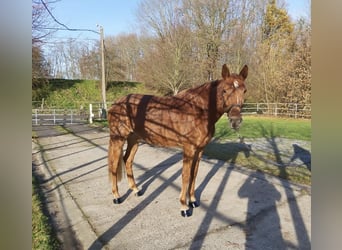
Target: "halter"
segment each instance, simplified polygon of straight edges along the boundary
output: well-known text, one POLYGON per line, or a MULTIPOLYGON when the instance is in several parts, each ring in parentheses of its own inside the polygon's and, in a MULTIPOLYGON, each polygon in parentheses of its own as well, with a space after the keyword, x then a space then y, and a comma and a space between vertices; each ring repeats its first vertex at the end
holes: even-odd
POLYGON ((229 114, 232 108, 237 107, 239 107, 241 112, 242 108, 242 105, 238 104, 232 104, 228 109, 226 112, 229 118, 229 114))

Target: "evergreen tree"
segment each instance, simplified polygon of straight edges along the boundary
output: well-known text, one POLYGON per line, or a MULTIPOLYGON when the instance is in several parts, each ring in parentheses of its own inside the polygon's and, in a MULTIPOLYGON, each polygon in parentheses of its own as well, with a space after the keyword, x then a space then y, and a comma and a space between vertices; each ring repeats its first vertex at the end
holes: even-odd
POLYGON ((262 29, 262 37, 263 41, 267 40, 273 43, 282 38, 287 39, 293 32, 294 26, 291 22, 286 10, 281 8, 278 8, 276 4, 276 0, 270 0, 269 4, 267 5, 266 12, 264 16, 263 24, 262 29))

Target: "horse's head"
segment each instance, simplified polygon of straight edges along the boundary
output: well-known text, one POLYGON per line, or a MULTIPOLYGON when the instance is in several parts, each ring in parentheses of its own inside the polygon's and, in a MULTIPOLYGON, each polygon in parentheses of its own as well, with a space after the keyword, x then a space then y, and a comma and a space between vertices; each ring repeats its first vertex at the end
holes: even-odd
POLYGON ((246 64, 238 74, 232 73, 231 75, 226 64, 224 64, 222 68, 222 78, 223 78, 220 82, 220 87, 217 94, 222 96, 223 106, 223 112, 227 113, 231 127, 236 130, 238 130, 240 125, 242 122, 241 112, 244 101, 244 94, 246 93, 247 89, 245 85, 245 80, 248 74, 248 68, 246 64))

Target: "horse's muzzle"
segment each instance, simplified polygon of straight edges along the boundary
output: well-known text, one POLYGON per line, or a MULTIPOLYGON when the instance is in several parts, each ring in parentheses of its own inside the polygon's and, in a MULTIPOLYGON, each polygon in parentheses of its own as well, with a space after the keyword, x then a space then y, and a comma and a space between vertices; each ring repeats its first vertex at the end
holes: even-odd
POLYGON ((241 116, 237 117, 228 117, 230 125, 232 129, 237 130, 239 129, 241 124, 243 120, 241 116))
POLYGON ((241 106, 239 105, 233 105, 229 110, 227 114, 231 128, 235 130, 238 130, 243 120, 242 121, 241 112, 241 106))

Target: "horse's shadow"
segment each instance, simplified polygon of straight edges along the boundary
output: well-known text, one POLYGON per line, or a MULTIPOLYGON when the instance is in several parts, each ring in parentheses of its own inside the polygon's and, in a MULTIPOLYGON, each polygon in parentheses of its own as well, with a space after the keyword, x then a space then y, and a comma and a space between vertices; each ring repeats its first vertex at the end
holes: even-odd
MULTIPOLYGON (((132 221, 154 200, 178 178, 181 174, 181 168, 170 177, 170 178, 165 181, 158 187, 142 199, 142 201, 135 207, 129 211, 115 223, 98 237, 92 244, 88 249, 92 250, 96 250, 101 249, 111 240, 128 224, 132 221)), ((136 167, 146 170, 144 174, 138 178, 138 186, 142 185, 140 192, 141 195, 145 193, 149 185, 155 181, 156 179, 160 178, 161 174, 174 165, 183 158, 181 153, 176 153, 162 162, 156 166, 147 170, 143 166, 135 164, 135 168, 136 167)), ((123 200, 127 198, 132 191, 127 191, 125 195, 121 197, 123 200)))
POLYGON ((292 144, 294 152, 293 156, 291 158, 290 162, 294 161, 294 160, 298 159, 304 163, 308 169, 309 170, 311 171, 311 154, 308 150, 303 148, 296 144, 292 144))
MULTIPOLYGON (((137 177, 137 185, 139 188, 139 192, 135 195, 139 196, 143 196, 148 188, 150 184, 152 184, 156 179, 160 178, 160 175, 169 168, 173 166, 178 162, 182 160, 182 153, 180 152, 176 152, 175 154, 168 158, 163 161, 157 165, 151 168, 148 168, 136 163, 135 162, 133 167, 145 171, 142 175, 137 177)), ((120 198, 123 203, 128 197, 129 197, 133 190, 129 189, 128 189, 126 193, 122 196, 120 198)))
POLYGON ((205 148, 204 151, 204 155, 210 155, 210 158, 218 159, 227 162, 231 163, 235 163, 239 153, 243 153, 247 159, 250 156, 251 146, 250 144, 247 144, 242 141, 243 142, 231 142, 221 143, 217 140, 214 140, 208 144, 205 148))
MULTIPOLYGON (((204 157, 208 159, 216 159, 221 160, 221 164, 215 164, 213 168, 209 172, 206 176, 204 181, 197 187, 195 193, 197 201, 200 203, 201 194, 207 185, 210 181, 210 180, 223 165, 225 162, 230 163, 230 168, 234 167, 238 156, 242 152, 246 158, 248 158, 252 149, 250 144, 246 144, 243 142, 228 142, 222 143, 215 139, 207 145, 204 150, 204 157), (210 155, 210 157, 207 156, 210 155)), ((201 159, 204 160, 206 159, 201 159)))
MULTIPOLYGON (((239 142, 230 142, 222 143, 215 139, 208 144, 204 150, 204 157, 200 160, 202 161, 206 159, 218 159, 224 162, 230 163, 234 165, 239 154, 243 153, 246 158, 250 157, 251 145, 239 142)), ((162 172, 171 167, 176 163, 182 160, 182 152, 175 152, 175 154, 169 158, 160 163, 156 166, 152 168, 145 168, 144 166, 134 163, 134 167, 144 171, 144 174, 143 174, 137 178, 137 184, 140 190, 137 195, 140 196, 144 195, 150 184, 158 178, 162 172)), ((196 199, 200 204, 200 198, 201 194, 205 187, 218 170, 220 164, 216 164, 206 177, 206 180, 201 183, 201 185, 196 188, 196 199)), ((122 202, 126 200, 131 194, 132 190, 128 189, 126 193, 120 198, 122 202)))

